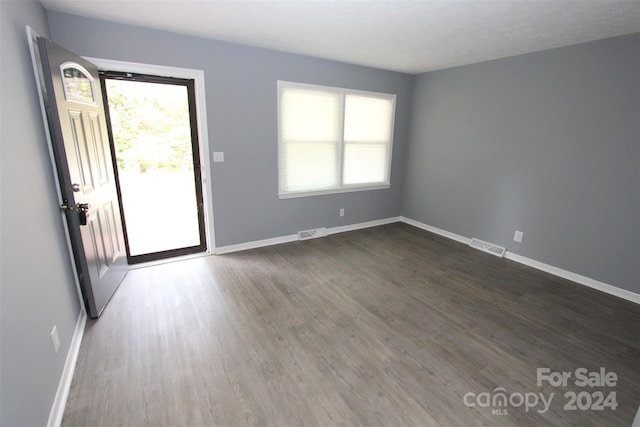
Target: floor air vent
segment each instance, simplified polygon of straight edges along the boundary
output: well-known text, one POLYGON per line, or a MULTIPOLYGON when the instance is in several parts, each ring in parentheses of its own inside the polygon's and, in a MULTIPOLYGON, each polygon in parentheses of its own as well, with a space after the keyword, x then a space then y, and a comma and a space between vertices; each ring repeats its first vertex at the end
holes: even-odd
POLYGON ((306 240, 316 238, 328 236, 326 228, 323 227, 323 228, 301 231, 298 232, 298 240, 306 240))
POLYGON ((505 248, 474 238, 470 241, 470 246, 483 251, 499 257, 504 257, 505 248))

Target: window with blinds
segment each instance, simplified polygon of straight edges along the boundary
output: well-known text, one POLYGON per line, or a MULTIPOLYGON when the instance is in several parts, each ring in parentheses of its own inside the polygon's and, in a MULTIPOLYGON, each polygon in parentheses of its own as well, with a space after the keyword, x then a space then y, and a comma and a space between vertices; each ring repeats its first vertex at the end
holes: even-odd
POLYGON ((296 197, 339 192, 386 188, 390 187, 390 170, 396 95, 278 81, 279 173, 279 198, 296 197))

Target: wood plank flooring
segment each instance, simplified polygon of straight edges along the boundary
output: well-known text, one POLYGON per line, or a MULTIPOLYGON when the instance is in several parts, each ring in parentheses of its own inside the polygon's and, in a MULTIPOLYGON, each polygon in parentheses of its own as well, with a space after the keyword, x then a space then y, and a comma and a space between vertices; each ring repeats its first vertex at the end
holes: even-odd
POLYGON ((640 402, 640 306, 482 252, 404 224, 398 223, 324 238, 131 270, 101 318, 87 325, 62 425, 66 426, 577 426, 630 426, 640 402), (573 372, 582 367, 595 372, 601 367, 618 375, 616 387, 576 387, 571 379, 566 387, 536 386, 536 368, 573 372), (464 399, 474 404, 481 393, 493 394, 501 386, 509 397, 516 393, 542 393, 546 398, 555 393, 549 410, 541 414, 542 403, 526 411, 517 398, 508 407, 465 406, 464 399), (565 392, 616 392, 617 410, 564 410, 565 392), (492 409, 507 410, 507 415, 493 414, 492 409))

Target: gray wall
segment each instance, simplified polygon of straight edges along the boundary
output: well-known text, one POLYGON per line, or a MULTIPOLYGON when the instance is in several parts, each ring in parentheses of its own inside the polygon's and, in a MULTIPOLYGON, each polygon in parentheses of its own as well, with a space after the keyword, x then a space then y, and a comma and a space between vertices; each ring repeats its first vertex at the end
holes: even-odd
POLYGON ((1 208, 1 232, 0 315, 1 333, 0 424, 4 426, 37 426, 46 424, 67 355, 80 308, 70 264, 45 136, 28 47, 25 25, 30 24, 40 35, 48 32, 45 12, 38 3, 25 1, 0 1, 1 53, 1 154, 0 158, 1 208), (55 355, 49 335, 54 324, 58 327, 61 340, 61 351, 55 355))
POLYGON ((52 40, 81 55, 111 59, 205 70, 209 138, 212 151, 225 151, 225 162, 213 164, 213 195, 216 245, 222 246, 292 234, 300 230, 324 226, 331 227, 396 216, 400 214, 404 150, 407 140, 412 78, 408 75, 197 38, 57 13, 48 13, 52 40), (285 80, 398 94, 391 183, 391 189, 281 200, 277 196, 277 131, 276 80, 285 80), (345 217, 338 217, 338 208, 345 208, 345 217))
POLYGON ((621 37, 424 74, 416 76, 410 144, 406 151, 406 170, 402 215, 468 237, 475 237, 504 246, 515 253, 638 293, 640 289, 640 34, 621 37), (514 243, 514 229, 524 230, 523 243, 514 243))

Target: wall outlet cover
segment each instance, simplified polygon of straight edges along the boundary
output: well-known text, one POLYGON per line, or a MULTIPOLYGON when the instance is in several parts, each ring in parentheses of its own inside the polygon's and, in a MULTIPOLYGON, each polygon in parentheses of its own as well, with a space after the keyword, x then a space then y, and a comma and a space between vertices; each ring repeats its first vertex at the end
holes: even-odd
POLYGON ((523 232, 518 230, 516 230, 514 236, 514 241, 518 242, 522 242, 523 236, 523 232))

